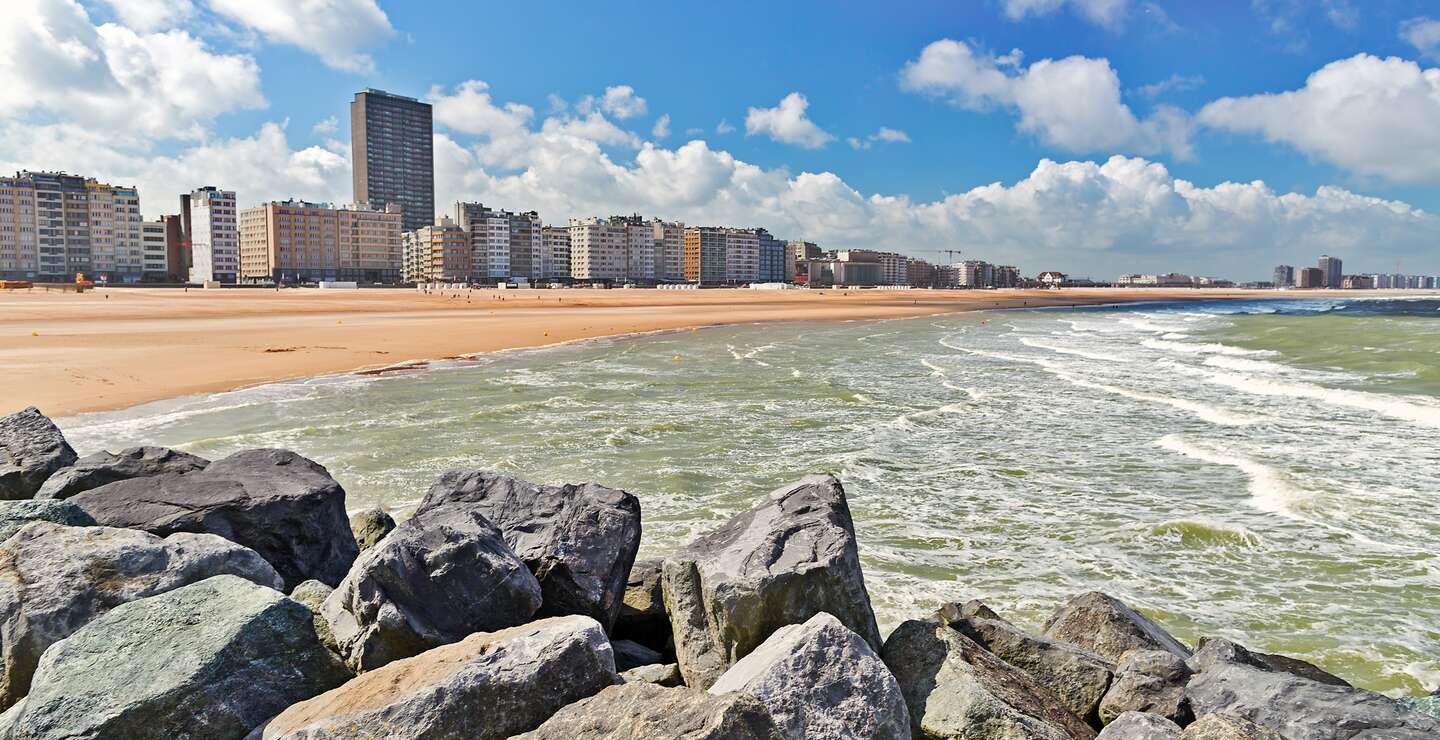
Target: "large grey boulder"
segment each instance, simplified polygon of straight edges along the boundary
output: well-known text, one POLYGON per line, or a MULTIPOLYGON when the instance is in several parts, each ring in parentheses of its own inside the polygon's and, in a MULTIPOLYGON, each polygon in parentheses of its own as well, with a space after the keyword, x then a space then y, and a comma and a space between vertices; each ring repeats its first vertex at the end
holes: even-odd
POLYGON ((140 529, 164 536, 176 532, 205 532, 219 535, 257 551, 280 573, 288 590, 312 578, 334 587, 345 575, 358 552, 345 515, 344 490, 322 466, 290 450, 254 449, 236 453, 195 472, 123 480, 78 494, 70 498, 102 525, 140 529))
POLYGON ((1186 660, 1192 655, 1187 647, 1148 618, 1111 596, 1098 592, 1091 592, 1075 597, 1047 621, 1045 637, 1077 645, 1112 661, 1118 661, 1125 652, 1135 649, 1154 649, 1167 650, 1186 660))
POLYGON ((396 523, 391 515, 382 508, 377 506, 360 511, 350 517, 349 521, 351 530, 360 551, 364 551, 376 544, 386 535, 396 527, 396 523))
POLYGON ((1248 720, 1279 733, 1290 740, 1345 740, 1349 738, 1381 738, 1440 737, 1440 720, 1420 714, 1385 696, 1360 689, 1321 683, 1287 673, 1264 670, 1240 663, 1220 662, 1209 666, 1189 680, 1185 691, 1195 715, 1224 714, 1248 720))
POLYGON ((114 608, 44 652, 11 737, 35 740, 82 738, 124 738, 131 740, 186 738, 243 738, 251 729, 288 706, 339 685, 351 676, 342 663, 318 642, 308 610, 277 591, 235 576, 222 575, 114 608))
POLYGON ((79 493, 122 480, 168 474, 181 474, 203 469, 210 463, 206 459, 187 453, 160 446, 144 446, 125 449, 118 454, 102 451, 79 459, 72 465, 58 471, 49 477, 36 494, 37 499, 66 499, 79 493))
POLYGON ((1220 638, 1202 638, 1196 652, 1187 662, 1192 671, 1200 672, 1217 663, 1225 662, 1240 663, 1264 670, 1288 673, 1322 683, 1347 687, 1351 685, 1343 679, 1303 660, 1287 656, 1253 651, 1240 644, 1220 638))
POLYGON ((743 692, 759 699, 771 713, 785 738, 842 738, 853 739, 910 737, 910 720, 904 698, 895 677, 865 641, 828 613, 819 613, 802 624, 782 627, 752 652, 736 663, 708 689, 714 695, 743 692))
POLYGON ((1096 737, 1096 732, 1064 707, 1057 698, 1023 671, 1009 665, 960 632, 938 622, 913 620, 902 623, 886 640, 881 656, 899 683, 911 717, 913 735, 933 739, 964 738, 968 740, 988 740, 992 738, 1024 738, 1038 740, 1062 740, 1096 737))
POLYGON ((30 500, 0 501, 0 541, 7 539, 32 521, 45 521, 68 526, 96 526, 95 520, 73 503, 53 500, 30 500))
POLYGON ((636 560, 630 570, 620 608, 610 633, 612 637, 630 640, 664 653, 671 653, 672 631, 664 602, 662 576, 663 559, 636 560))
MULTIPOLYGON (((1210 714, 1189 725, 1179 736, 1179 740, 1287 740, 1283 736, 1271 730, 1244 719, 1232 716, 1219 714, 1210 714)), ((1398 737, 1393 736, 1388 740, 1402 740, 1398 737)), ((1383 740, 1380 736, 1372 740, 1383 740)))
POLYGON ((1098 736, 1098 740, 1177 740, 1181 733, 1181 727, 1170 720, 1158 715, 1128 710, 1117 717, 1102 729, 1098 736))
POLYGON ((1114 680, 1100 704, 1099 713, 1101 720, 1108 724, 1125 712, 1138 711, 1162 716, 1182 726, 1187 725, 1193 718, 1184 688, 1192 673, 1184 660, 1170 652, 1162 650, 1132 650, 1124 655, 1117 666, 1114 680))
MULTIPOLYGON (((980 617, 949 620, 944 616, 956 613, 942 608, 941 619, 1011 665, 1027 673, 1039 684, 1049 689, 1071 713, 1098 728, 1100 724, 1098 711, 1102 700, 1110 686, 1115 665, 1099 655, 1070 644, 1028 634, 1007 622, 980 617)), ((975 608, 969 612, 984 613, 975 608)))
POLYGON ((70 527, 47 522, 33 522, 0 544, 0 694, 0 710, 10 706, 29 691, 33 674, 45 650, 105 613, 121 605, 219 575, 231 574, 273 589, 281 585, 275 570, 253 551, 213 535, 178 533, 163 539, 141 531, 101 527, 70 527))
POLYGON ((570 616, 543 620, 494 632, 474 634, 459 642, 439 647, 368 672, 329 692, 291 706, 252 733, 252 739, 405 738, 412 740, 463 738, 478 740, 501 739, 534 729, 561 708, 591 696, 618 682, 607 638, 598 623, 588 617, 570 616))
POLYGON ((744 657, 782 626, 804 622, 819 612, 828 612, 876 648, 881 642, 863 578, 851 517, 841 483, 831 475, 811 475, 769 494, 761 504, 733 518, 664 561, 662 578, 665 604, 671 620, 677 660, 688 686, 705 689, 738 660, 744 657))
POLYGON ((31 499, 54 472, 75 462, 78 457, 57 427, 34 406, 0 418, 0 500, 31 499))
POLYGON ((324 601, 333 593, 334 589, 323 583, 313 579, 301 583, 290 592, 290 598, 300 603, 312 612, 314 624, 317 636, 324 645, 333 652, 340 655, 340 649, 329 623, 322 613, 324 601))
POLYGON ((946 602, 936 611, 940 619, 952 625, 962 619, 985 619, 1009 623, 980 600, 973 599, 965 602, 946 602))
POLYGON ((621 679, 626 682, 636 682, 656 684, 662 686, 683 686, 683 680, 679 672, 678 665, 674 663, 663 664, 657 663, 655 664, 643 665, 620 672, 621 679))
POLYGON ((522 559, 540 583, 543 599, 539 616, 581 614, 598 620, 609 632, 622 605, 628 575, 640 543, 641 513, 638 498, 626 492, 591 483, 541 486, 492 471, 454 470, 444 473, 419 504, 417 514, 440 504, 459 502, 470 503, 503 532, 507 544, 522 559))
POLYGON ((627 683, 607 688, 591 698, 567 706, 533 731, 519 736, 515 740, 650 740, 660 738, 667 740, 774 740, 781 737, 779 728, 759 700, 743 693, 714 696, 702 691, 683 687, 667 688, 647 683, 627 683))
POLYGON ((368 670, 462 639, 475 632, 488 632, 528 622, 541 604, 540 584, 504 541, 500 531, 471 504, 461 503, 431 507, 416 514, 359 557, 348 575, 325 601, 322 610, 347 661, 357 670, 368 670))

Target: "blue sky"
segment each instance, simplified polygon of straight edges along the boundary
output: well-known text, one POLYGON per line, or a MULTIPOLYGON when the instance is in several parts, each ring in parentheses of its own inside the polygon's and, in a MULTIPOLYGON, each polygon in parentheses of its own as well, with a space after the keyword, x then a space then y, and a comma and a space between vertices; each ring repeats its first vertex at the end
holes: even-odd
POLYGON ((547 221, 631 211, 700 224, 764 225, 783 237, 812 239, 826 246, 887 248, 938 259, 943 248, 1023 267, 1111 277, 1119 272, 1176 270, 1255 280, 1277 262, 1308 263, 1322 251, 1344 255, 1350 270, 1440 273, 1440 12, 1440 2, 1413 0, 1236 0, 1202 3, 1135 0, 978 0, 963 2, 526 3, 329 1, 303 5, 282 0, 15 0, 19 7, 0 22, 0 76, 20 81, 0 94, 0 168, 59 168, 138 184, 149 216, 168 211, 177 193, 203 183, 235 188, 243 204, 290 196, 349 201, 348 100, 366 85, 426 98, 437 105, 437 203, 472 197, 508 209, 539 209, 547 221))

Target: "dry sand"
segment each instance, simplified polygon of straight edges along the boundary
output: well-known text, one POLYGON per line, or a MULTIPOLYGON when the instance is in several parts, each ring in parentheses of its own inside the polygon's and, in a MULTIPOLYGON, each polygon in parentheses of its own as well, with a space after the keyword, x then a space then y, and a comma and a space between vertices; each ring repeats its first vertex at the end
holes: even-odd
POLYGON ((119 408, 171 397, 228 390, 272 381, 380 368, 410 362, 643 331, 762 321, 891 318, 1003 307, 1073 305, 1201 297, 1224 298, 1276 295, 1250 291, 1068 289, 1060 291, 866 291, 479 290, 427 295, 404 289, 329 290, 197 289, 101 289, 82 294, 37 290, 0 292, 0 415, 32 405, 53 416, 119 408))

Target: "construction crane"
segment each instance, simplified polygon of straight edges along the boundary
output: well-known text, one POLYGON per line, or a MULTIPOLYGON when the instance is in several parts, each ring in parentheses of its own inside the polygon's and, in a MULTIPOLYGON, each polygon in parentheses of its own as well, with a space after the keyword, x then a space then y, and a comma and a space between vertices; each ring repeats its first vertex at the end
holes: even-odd
POLYGON ((961 250, 949 249, 942 249, 938 250, 930 250, 935 253, 945 253, 949 258, 950 263, 954 263, 954 256, 962 254, 961 250))

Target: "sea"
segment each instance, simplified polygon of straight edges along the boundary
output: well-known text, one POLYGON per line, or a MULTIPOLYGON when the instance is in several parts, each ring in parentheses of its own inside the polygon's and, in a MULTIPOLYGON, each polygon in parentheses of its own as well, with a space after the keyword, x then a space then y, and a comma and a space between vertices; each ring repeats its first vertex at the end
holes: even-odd
POLYGON ((321 462, 345 487, 352 510, 379 504, 404 517, 443 470, 492 468, 539 482, 597 481, 638 495, 644 511, 642 557, 661 557, 807 471, 834 471, 846 485, 869 589, 883 632, 946 601, 979 598, 1023 628, 1040 629, 1048 615, 1074 594, 1102 589, 1140 608, 1187 642, 1212 635, 1307 659, 1364 687, 1396 695, 1429 693, 1440 681, 1440 297, 1193 301, 1082 308, 991 311, 886 321, 764 323, 624 336, 436 362, 411 373, 319 377, 63 419, 60 424, 80 453, 159 443, 213 458, 251 447, 288 447, 321 462))

